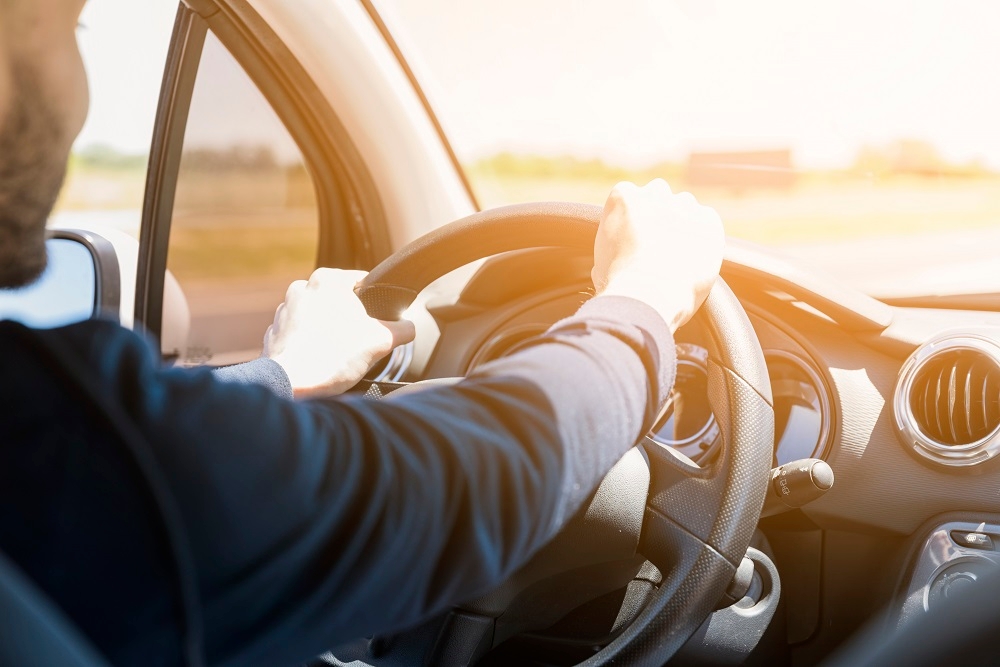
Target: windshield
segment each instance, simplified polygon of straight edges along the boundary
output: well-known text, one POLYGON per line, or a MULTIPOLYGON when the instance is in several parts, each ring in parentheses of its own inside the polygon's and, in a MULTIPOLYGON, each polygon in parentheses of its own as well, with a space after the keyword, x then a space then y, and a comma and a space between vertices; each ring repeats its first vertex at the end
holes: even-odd
POLYGON ((378 0, 378 7, 439 117, 483 208, 526 201, 569 200, 601 204, 615 181, 665 178, 675 190, 688 190, 720 212, 730 236, 762 243, 878 297, 996 293, 1000 288, 1000 5, 986 1, 928 2, 856 0, 828 3, 679 0, 498 0, 378 0))

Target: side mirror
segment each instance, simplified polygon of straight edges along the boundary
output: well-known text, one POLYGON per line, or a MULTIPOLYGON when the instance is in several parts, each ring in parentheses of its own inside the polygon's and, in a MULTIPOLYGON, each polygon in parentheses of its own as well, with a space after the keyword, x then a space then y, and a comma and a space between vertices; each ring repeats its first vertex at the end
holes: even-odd
POLYGON ((48 265, 42 275, 33 284, 17 289, 0 289, 0 319, 15 320, 34 328, 52 328, 100 316, 118 319, 120 304, 120 279, 118 262, 113 244, 94 232, 60 229, 49 230, 46 242, 48 265))

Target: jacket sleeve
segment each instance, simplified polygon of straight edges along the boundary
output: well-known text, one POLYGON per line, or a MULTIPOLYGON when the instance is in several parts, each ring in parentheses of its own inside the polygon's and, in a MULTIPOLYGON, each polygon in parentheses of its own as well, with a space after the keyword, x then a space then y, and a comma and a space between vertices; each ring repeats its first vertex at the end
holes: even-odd
POLYGON ((606 472, 648 429, 674 381, 674 346, 668 327, 652 309, 636 300, 599 296, 516 353, 481 368, 460 383, 375 402, 354 397, 310 402, 286 401, 256 382, 222 382, 208 371, 157 368, 146 345, 129 333, 82 351, 96 359, 109 384, 148 437, 185 518, 198 570, 209 662, 235 664, 275 664, 301 660, 350 639, 409 626, 499 584, 542 546, 593 490, 606 472))
POLYGON ((282 367, 271 359, 262 357, 249 362, 218 368, 213 370, 215 378, 222 381, 243 384, 254 384, 266 387, 279 397, 289 399, 293 399, 293 390, 290 380, 282 367))

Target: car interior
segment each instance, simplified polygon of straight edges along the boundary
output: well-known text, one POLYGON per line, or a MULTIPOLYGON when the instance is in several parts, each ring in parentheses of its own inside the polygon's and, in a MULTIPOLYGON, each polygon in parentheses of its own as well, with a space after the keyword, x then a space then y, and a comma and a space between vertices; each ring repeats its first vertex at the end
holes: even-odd
MULTIPOLYGON (((719 282, 700 312, 676 334, 678 369, 674 391, 652 430, 608 475, 588 503, 557 537, 501 587, 406 632, 362 638, 316 659, 315 664, 346 665, 770 665, 936 663, 965 653, 964 663, 988 662, 998 611, 990 581, 1000 567, 1000 299, 993 293, 872 294, 782 248, 730 235, 719 282)), ((83 248, 94 264, 63 281, 93 284, 67 312, 118 318, 158 339, 165 364, 223 366, 252 358, 287 284, 319 266, 368 269, 356 292, 372 316, 415 321, 417 340, 392 352, 355 390, 375 398, 457 380, 541 333, 592 297, 592 248, 601 206, 567 197, 495 203, 474 187, 430 102, 394 28, 390 3, 353 0, 285 6, 276 0, 184 0, 177 8, 143 183, 139 221, 109 229, 72 214, 56 218, 49 239, 83 248)), ((0 553, 0 664, 104 665, 68 620, 0 553)), ((756 152, 752 182, 713 184, 712 150, 691 155, 684 178, 743 205, 754 192, 812 187, 809 174, 791 183, 785 154, 756 152)), ((995 177, 905 173, 906 187, 980 187, 1000 193, 995 177)), ((727 153, 726 165, 752 159, 746 151, 727 153)))

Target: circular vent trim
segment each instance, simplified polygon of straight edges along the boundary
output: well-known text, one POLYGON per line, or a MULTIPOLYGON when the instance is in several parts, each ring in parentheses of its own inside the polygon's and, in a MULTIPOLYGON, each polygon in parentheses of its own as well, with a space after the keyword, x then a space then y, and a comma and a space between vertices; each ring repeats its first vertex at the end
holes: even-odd
MULTIPOLYGON (((1000 344, 990 339, 971 334, 952 334, 943 335, 930 341, 916 350, 906 362, 901 370, 894 396, 894 412, 897 429, 906 444, 922 457, 939 464, 954 467, 967 467, 984 463, 1000 453, 1000 423, 996 424, 982 437, 969 442, 946 442, 926 432, 913 408, 915 385, 927 376, 923 373, 932 363, 949 354, 966 352, 980 355, 994 366, 994 371, 1000 378, 1000 344)), ((937 400, 950 400, 948 396, 936 397, 937 400)))
POLYGON ((502 358, 508 354, 522 343, 532 338, 543 335, 551 326, 540 323, 527 323, 508 328, 495 335, 482 344, 473 356, 466 369, 466 374, 481 365, 502 358))

